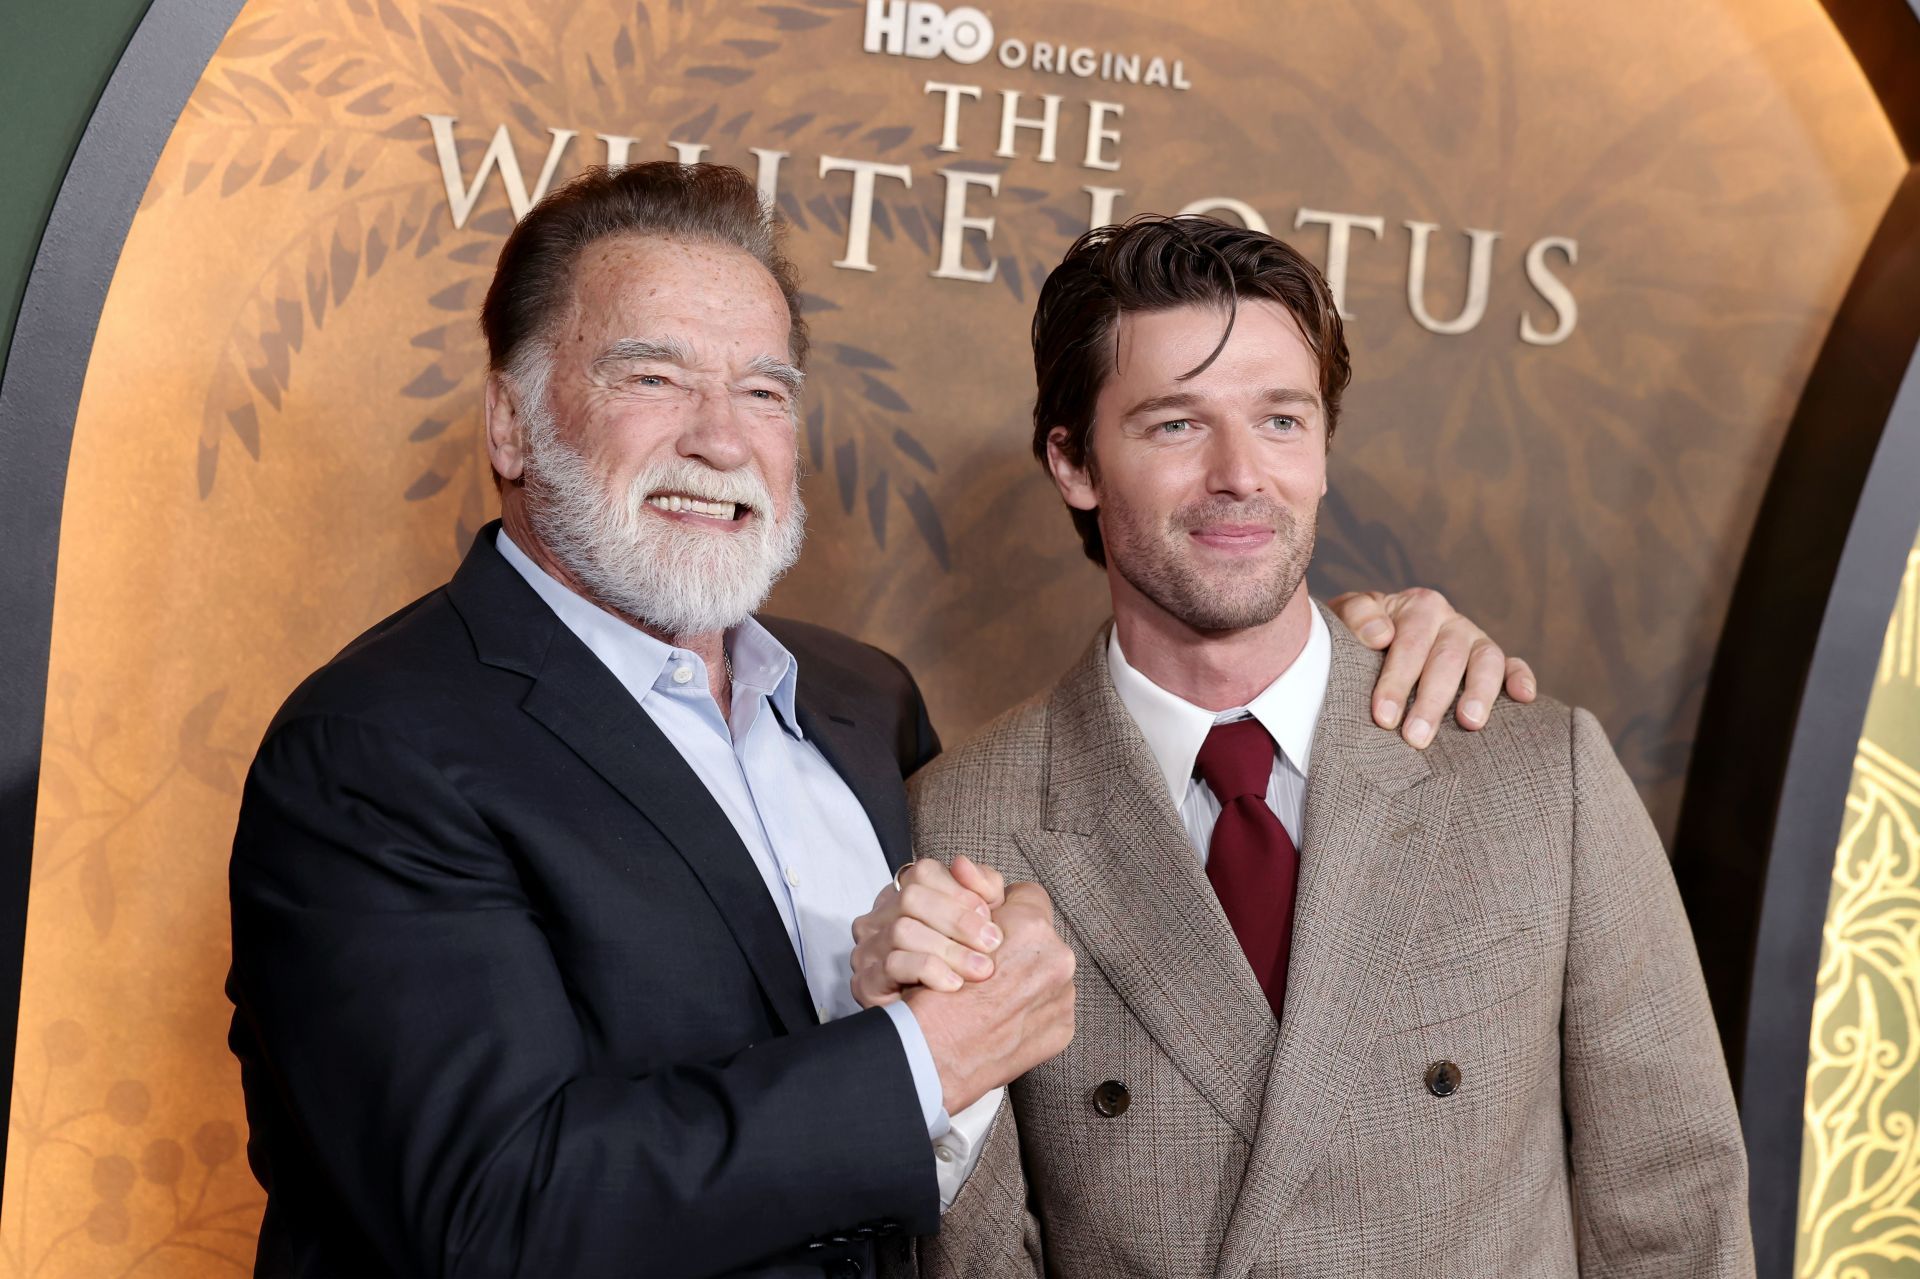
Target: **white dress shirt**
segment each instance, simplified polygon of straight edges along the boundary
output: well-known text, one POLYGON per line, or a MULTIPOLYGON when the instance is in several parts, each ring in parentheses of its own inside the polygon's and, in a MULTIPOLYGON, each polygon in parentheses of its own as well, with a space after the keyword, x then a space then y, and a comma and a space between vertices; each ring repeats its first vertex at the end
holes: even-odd
POLYGON ((1216 712, 1195 705, 1160 687, 1129 665, 1120 646, 1117 627, 1109 638, 1108 662, 1117 695, 1141 730, 1167 784, 1169 796, 1203 865, 1222 805, 1206 783, 1193 775, 1199 750, 1214 725, 1249 717, 1259 720, 1278 746, 1265 800, 1300 849, 1306 786, 1312 740, 1328 686, 1332 642, 1319 608, 1313 607, 1307 644, 1292 664, 1246 705, 1216 712))
MULTIPOLYGON (((850 988, 853 920, 867 911, 890 874, 876 833, 857 797, 799 726, 796 711, 797 662, 786 648, 752 617, 727 633, 725 644, 733 675, 729 715, 724 718, 712 696, 704 660, 641 631, 565 587, 527 556, 502 529, 495 546, 571 632, 605 665, 701 779, 750 854, 780 915, 822 1023, 861 1012, 850 988)), ((885 1007, 903 1044, 933 1146, 943 1208, 956 1196, 976 1158, 993 1106, 981 1123, 971 1108, 951 1120, 944 1109, 937 1067, 915 1017, 903 1001, 885 1007)))

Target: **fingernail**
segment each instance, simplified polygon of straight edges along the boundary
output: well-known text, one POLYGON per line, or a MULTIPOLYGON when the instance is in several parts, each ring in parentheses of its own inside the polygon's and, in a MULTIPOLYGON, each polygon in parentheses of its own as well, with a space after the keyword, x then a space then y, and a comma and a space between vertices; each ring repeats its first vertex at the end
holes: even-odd
POLYGON ((1363 627, 1360 633, 1362 639, 1368 641, 1381 641, 1388 637, 1391 629, 1386 622, 1376 619, 1363 627))
POLYGON ((995 925, 989 924, 981 932, 982 940, 988 949, 995 949, 1001 944, 1003 937, 1001 930, 995 925))
POLYGON ((959 991, 965 983, 959 978, 951 974, 941 976, 939 980, 940 988, 949 992, 959 991))
POLYGON ((976 913, 984 918, 991 918, 991 910, 983 904, 974 908, 976 913))
POLYGON ((1431 737, 1433 731, 1432 727, 1426 720, 1416 717, 1408 721, 1405 735, 1408 741, 1418 748, 1426 745, 1431 737))
POLYGON ((1460 709, 1463 718, 1477 724, 1484 720, 1486 713, 1486 705, 1478 699, 1469 699, 1462 702, 1460 709))
POLYGON ((1377 720, 1383 727, 1392 728, 1397 722, 1400 710, 1399 704, 1391 700, 1383 700, 1377 704, 1376 713, 1377 720))
POLYGON ((972 971, 983 975, 989 972, 991 968, 990 961, 984 956, 973 952, 966 959, 966 966, 972 971))
POLYGON ((1537 686, 1535 681, 1531 679, 1523 679, 1520 684, 1521 689, 1526 696, 1531 697, 1535 696, 1537 691, 1537 686))

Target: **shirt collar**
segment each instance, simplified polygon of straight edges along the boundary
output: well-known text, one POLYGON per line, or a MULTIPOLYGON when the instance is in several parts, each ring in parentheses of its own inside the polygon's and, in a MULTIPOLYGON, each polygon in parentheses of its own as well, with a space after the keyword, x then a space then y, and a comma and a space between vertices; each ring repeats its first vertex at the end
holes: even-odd
POLYGON ((1108 666, 1118 696, 1141 730, 1165 780, 1176 809, 1185 798, 1199 751, 1213 725, 1252 715, 1271 733, 1282 755, 1304 778, 1308 771, 1312 740, 1327 689, 1331 662, 1331 638, 1318 607, 1311 608, 1308 642, 1294 662, 1248 704, 1216 713, 1189 702, 1162 688, 1129 665, 1120 646, 1116 629, 1109 635, 1108 666))
POLYGON ((797 659, 756 619, 750 616, 727 633, 726 644, 731 662, 734 692, 765 696, 776 710, 783 725, 793 737, 801 737, 796 711, 797 659))
MULTIPOLYGON (((496 547, 571 632, 609 669, 637 702, 653 691, 670 696, 685 696, 688 689, 703 693, 708 686, 705 665, 697 655, 659 640, 595 604, 556 580, 521 549, 502 527, 496 534, 496 547), (675 681, 675 667, 688 666, 691 677, 675 681)), ((801 737, 796 711, 797 660, 757 619, 750 617, 727 632, 724 642, 733 668, 735 696, 764 697, 772 704, 783 728, 793 737, 801 737)))

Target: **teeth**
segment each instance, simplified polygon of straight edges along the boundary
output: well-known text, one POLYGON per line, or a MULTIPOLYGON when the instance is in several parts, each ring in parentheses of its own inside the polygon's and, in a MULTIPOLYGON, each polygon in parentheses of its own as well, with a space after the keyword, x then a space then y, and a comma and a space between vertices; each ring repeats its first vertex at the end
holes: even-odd
POLYGON ((730 521, 737 518, 739 508, 737 503, 712 501, 674 494, 655 496, 648 499, 648 504, 662 510, 673 513, 688 512, 730 521))

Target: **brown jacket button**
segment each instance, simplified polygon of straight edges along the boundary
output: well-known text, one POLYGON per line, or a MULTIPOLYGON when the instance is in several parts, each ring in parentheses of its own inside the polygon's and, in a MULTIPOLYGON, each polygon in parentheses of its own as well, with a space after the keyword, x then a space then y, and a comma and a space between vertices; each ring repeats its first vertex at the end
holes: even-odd
POLYGON ((1130 1092, 1125 1084, 1116 1080, 1108 1080, 1096 1086, 1092 1094, 1093 1105, 1097 1113, 1104 1117, 1113 1118, 1122 1115, 1130 1105, 1130 1092))
POLYGON ((1461 1073, 1459 1067, 1452 1062, 1442 1060, 1431 1065, 1425 1075, 1425 1084, 1432 1095, 1442 1098, 1450 1096, 1458 1090, 1461 1082, 1461 1073))

